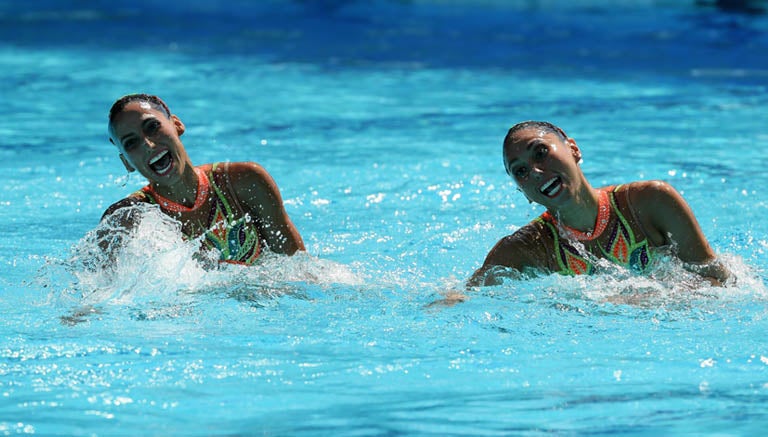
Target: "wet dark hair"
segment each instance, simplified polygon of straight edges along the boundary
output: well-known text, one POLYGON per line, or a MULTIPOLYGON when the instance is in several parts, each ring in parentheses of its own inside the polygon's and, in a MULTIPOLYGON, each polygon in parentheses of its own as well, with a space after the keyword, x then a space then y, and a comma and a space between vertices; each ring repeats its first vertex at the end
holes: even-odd
POLYGON ((525 121, 516 124, 510 128, 504 140, 505 144, 515 133, 528 128, 536 128, 542 131, 556 134, 560 139, 564 141, 568 138, 564 131, 559 127, 547 121, 536 121, 531 120, 525 121))
POLYGON ((145 102, 151 105, 155 109, 165 114, 169 119, 171 115, 171 111, 163 100, 154 95, 140 93, 124 95, 113 104, 109 112, 109 126, 113 123, 114 119, 129 103, 136 102, 145 102))

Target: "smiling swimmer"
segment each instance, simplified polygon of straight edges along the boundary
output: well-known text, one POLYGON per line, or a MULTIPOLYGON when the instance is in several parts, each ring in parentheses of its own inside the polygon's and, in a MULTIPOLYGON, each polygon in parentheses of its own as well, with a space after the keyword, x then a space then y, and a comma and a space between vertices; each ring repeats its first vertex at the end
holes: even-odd
POLYGON ((163 213, 179 221, 184 238, 191 239, 202 237, 202 245, 207 249, 216 249, 220 254, 220 261, 251 265, 265 248, 276 253, 291 255, 305 249, 302 238, 287 214, 277 185, 264 168, 254 162, 240 162, 193 165, 180 138, 186 127, 159 97, 146 94, 131 94, 118 99, 109 112, 109 140, 118 148, 121 161, 129 172, 137 171, 149 181, 147 186, 110 206, 103 215, 102 221, 110 218, 117 221, 119 228, 130 229, 135 225, 133 214, 114 214, 123 208, 142 203, 156 204, 163 213))
POLYGON ((589 184, 580 167, 582 154, 574 139, 568 137, 562 129, 550 123, 541 121, 525 121, 514 126, 508 131, 503 144, 504 167, 528 200, 545 206, 546 212, 514 233, 501 239, 490 251, 483 264, 468 281, 468 286, 495 285, 494 267, 507 267, 521 273, 533 271, 571 275, 589 274, 595 271, 595 259, 602 258, 641 273, 649 267, 656 249, 669 246, 688 269, 719 285, 729 277, 729 272, 716 258, 689 206, 674 188, 662 181, 641 181, 595 189, 589 184))

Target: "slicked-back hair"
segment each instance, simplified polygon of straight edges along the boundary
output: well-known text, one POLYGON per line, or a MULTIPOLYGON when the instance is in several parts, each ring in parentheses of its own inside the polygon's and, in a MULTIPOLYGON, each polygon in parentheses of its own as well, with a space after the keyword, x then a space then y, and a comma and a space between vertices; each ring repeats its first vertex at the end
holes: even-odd
POLYGON ((129 103, 136 102, 145 102, 151 105, 155 109, 165 114, 169 119, 171 116, 171 111, 163 100, 154 95, 140 93, 132 94, 126 95, 117 100, 112 106, 109 112, 109 124, 111 125, 115 118, 129 103))
POLYGON ((561 128, 547 121, 538 121, 531 120, 525 121, 516 124, 510 128, 504 140, 505 144, 514 134, 522 130, 530 128, 536 128, 545 132, 555 133, 562 141, 567 140, 567 136, 561 128))

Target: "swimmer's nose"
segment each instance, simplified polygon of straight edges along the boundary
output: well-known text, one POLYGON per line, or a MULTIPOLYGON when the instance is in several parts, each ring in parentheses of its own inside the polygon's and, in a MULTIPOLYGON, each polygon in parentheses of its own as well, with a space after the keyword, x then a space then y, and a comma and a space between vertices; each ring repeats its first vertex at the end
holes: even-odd
POLYGON ((532 176, 538 179, 541 179, 543 175, 543 171, 536 166, 532 166, 530 172, 532 176))

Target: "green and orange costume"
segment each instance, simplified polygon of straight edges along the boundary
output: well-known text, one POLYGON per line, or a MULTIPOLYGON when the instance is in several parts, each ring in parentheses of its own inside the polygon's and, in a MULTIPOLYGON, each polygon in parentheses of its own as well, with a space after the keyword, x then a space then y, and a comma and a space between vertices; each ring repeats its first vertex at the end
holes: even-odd
MULTIPOLYGON (((154 191, 149 184, 131 195, 134 199, 153 204, 157 204, 162 210, 180 213, 192 211, 201 207, 207 200, 211 192, 211 207, 208 216, 203 241, 204 248, 215 249, 220 253, 220 262, 252 265, 260 255, 261 247, 258 229, 249 214, 239 203, 229 183, 226 171, 217 171, 217 163, 212 165, 208 173, 199 168, 195 168, 198 178, 198 185, 195 203, 192 207, 186 207, 165 198, 154 191)), ((188 240, 197 236, 184 235, 188 240)))
POLYGON ((533 221, 541 225, 548 230, 554 243, 554 253, 549 255, 554 257, 558 268, 555 272, 566 275, 573 275, 592 274, 595 270, 594 263, 573 245, 573 240, 591 241, 602 235, 611 221, 613 222, 607 240, 594 242, 599 249, 598 255, 614 263, 640 273, 646 271, 652 260, 652 254, 647 239, 638 240, 632 227, 617 204, 617 193, 621 186, 607 187, 600 190, 600 196, 598 220, 594 234, 585 234, 576 238, 564 238, 562 233, 569 234, 568 230, 563 231, 553 216, 548 211, 533 221), (612 221, 610 216, 615 216, 612 221))

